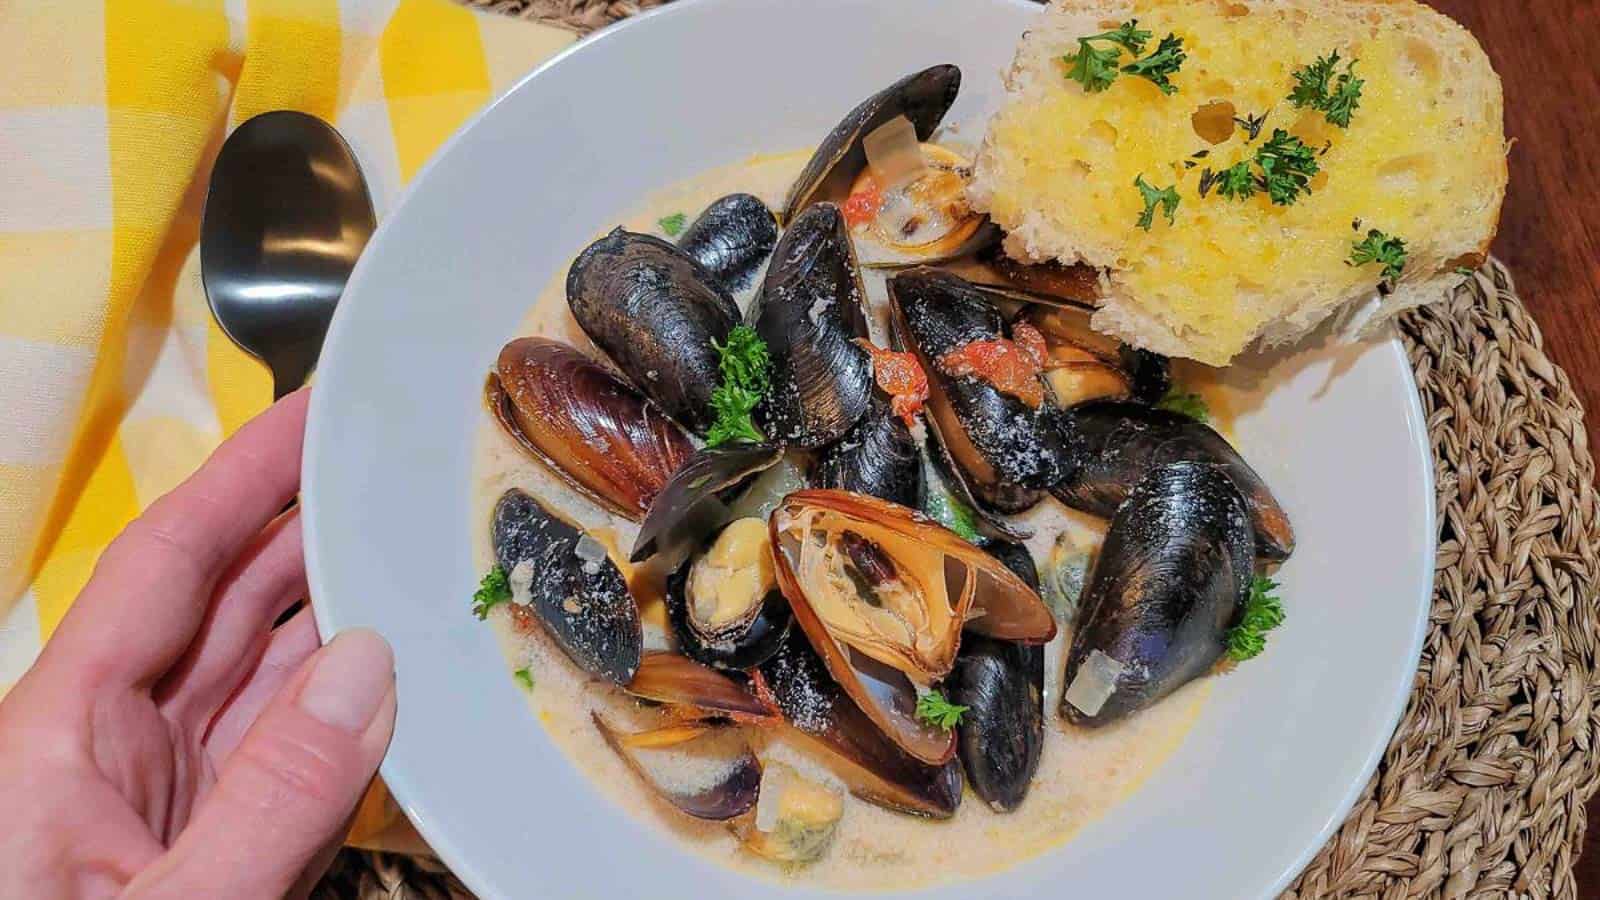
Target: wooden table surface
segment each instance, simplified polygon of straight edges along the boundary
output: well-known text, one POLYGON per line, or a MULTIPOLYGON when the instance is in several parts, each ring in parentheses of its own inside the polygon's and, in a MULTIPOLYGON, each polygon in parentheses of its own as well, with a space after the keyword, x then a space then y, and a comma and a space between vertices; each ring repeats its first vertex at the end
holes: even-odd
MULTIPOLYGON (((1510 267, 1520 295, 1542 329, 1548 354, 1567 372, 1586 411, 1590 449, 1600 449, 1600 305, 1600 156, 1589 141, 1600 138, 1600 66, 1593 55, 1600 46, 1600 3, 1595 0, 1425 0, 1471 29, 1486 49, 1505 85, 1507 135, 1516 141, 1510 153, 1510 186, 1493 252, 1510 267)), ((1589 830, 1577 874, 1580 898, 1600 898, 1600 799, 1588 804, 1589 830)))

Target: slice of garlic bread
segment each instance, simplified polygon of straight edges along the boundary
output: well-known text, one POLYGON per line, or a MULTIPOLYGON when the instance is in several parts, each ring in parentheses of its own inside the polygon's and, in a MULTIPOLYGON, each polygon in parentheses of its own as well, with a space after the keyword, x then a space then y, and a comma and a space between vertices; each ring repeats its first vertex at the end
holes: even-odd
POLYGON ((1382 285, 1376 318, 1434 299, 1462 280, 1456 269, 1480 263, 1494 234, 1507 179, 1501 83, 1472 34, 1448 18, 1413 0, 1057 0, 1024 37, 1007 78, 1008 100, 988 127, 970 190, 971 201, 1005 229, 1007 253, 1024 261, 1084 262, 1102 269, 1102 302, 1094 327, 1155 351, 1221 365, 1256 341, 1271 345, 1296 339, 1342 308, 1368 306, 1382 285), (1182 61, 1175 61, 1167 35, 1181 40, 1182 61))

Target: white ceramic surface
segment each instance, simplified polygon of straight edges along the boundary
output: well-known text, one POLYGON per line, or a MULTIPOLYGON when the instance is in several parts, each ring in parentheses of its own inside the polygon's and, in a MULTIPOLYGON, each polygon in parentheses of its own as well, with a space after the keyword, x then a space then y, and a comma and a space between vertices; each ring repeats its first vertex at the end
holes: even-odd
MULTIPOLYGON (((467 612, 476 577, 470 554, 469 484, 483 373, 549 275, 644 193, 717 164, 812 144, 854 103, 901 74, 939 61, 960 63, 967 79, 951 119, 973 138, 1001 95, 999 74, 1038 7, 1016 0, 686 0, 584 42, 540 69, 462 130, 418 177, 400 207, 383 222, 351 281, 326 344, 306 445, 304 510, 311 585, 322 634, 358 624, 378 628, 396 648, 401 704, 397 732, 382 773, 412 820, 467 884, 485 898, 649 897, 658 900, 810 895, 803 882, 777 886, 709 863, 602 799, 542 733, 506 672, 492 633, 467 612)), ((1237 367, 1232 378, 1251 392, 1237 427, 1240 446, 1283 500, 1299 532, 1299 550, 1280 574, 1288 619, 1263 656, 1220 681, 1196 728, 1168 763, 1131 799, 1065 846, 981 883, 981 896, 1267 897, 1288 882, 1338 824, 1374 766, 1403 707, 1422 638, 1431 583, 1434 525, 1430 455, 1412 376, 1397 339, 1362 346, 1313 350, 1237 367)), ((971 900, 974 886, 954 883, 920 895, 971 900)))

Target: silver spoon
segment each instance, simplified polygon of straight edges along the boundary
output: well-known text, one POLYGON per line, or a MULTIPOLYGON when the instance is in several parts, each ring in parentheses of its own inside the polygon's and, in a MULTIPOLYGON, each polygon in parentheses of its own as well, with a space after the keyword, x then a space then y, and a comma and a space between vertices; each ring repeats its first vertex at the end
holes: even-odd
POLYGON ((315 366, 331 316, 358 257, 376 226, 367 184, 348 145, 332 127, 316 117, 293 111, 274 111, 255 116, 238 127, 223 144, 211 175, 200 236, 202 280, 211 310, 221 327, 239 347, 262 361, 272 371, 275 400, 302 386, 315 366))

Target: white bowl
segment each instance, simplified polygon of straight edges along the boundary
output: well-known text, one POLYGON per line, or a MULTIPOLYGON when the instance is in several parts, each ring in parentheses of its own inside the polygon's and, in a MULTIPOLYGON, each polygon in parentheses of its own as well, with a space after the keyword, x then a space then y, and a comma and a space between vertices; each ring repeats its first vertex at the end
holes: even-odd
MULTIPOLYGON (((595 36, 551 61, 478 116, 434 158, 372 240, 341 303, 325 348, 305 449, 304 511, 311 589, 323 636, 356 624, 378 628, 397 651, 400 721, 382 774, 409 817, 465 883, 485 898, 647 896, 657 900, 816 895, 801 881, 775 885, 714 865, 602 798, 541 731, 505 670, 494 636, 467 611, 476 578, 471 553, 470 479, 483 375, 544 282, 591 237, 652 189, 750 154, 812 145, 856 102, 902 74, 938 62, 960 63, 967 78, 951 119, 974 137, 1002 95, 999 75, 1039 7, 1015 0, 687 0, 595 36)), ((1280 575, 1288 618, 1264 655, 1219 681, 1196 726, 1170 760, 1130 799, 1061 848, 982 881, 982 897, 1095 896, 1267 897, 1285 886, 1338 825, 1376 764, 1404 705, 1421 644, 1431 586, 1434 543, 1432 465, 1411 371, 1397 338, 1364 345, 1313 349, 1232 370, 1244 409, 1235 429, 1242 450, 1281 497, 1299 532, 1299 549, 1280 575)), ((961 883, 918 893, 969 900, 975 887, 961 883)))

